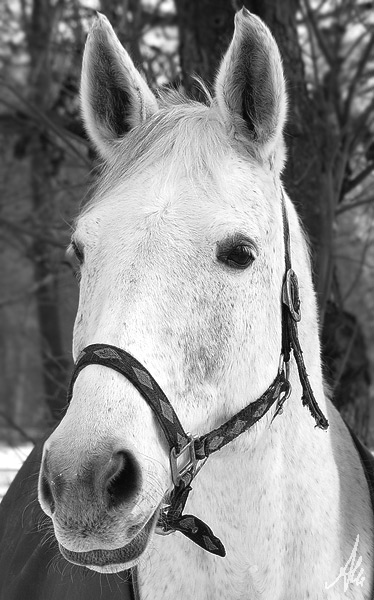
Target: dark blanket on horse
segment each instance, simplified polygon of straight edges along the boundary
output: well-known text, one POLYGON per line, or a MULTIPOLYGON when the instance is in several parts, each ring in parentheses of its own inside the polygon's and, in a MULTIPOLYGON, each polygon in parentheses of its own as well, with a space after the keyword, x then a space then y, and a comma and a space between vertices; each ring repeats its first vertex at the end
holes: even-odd
POLYGON ((50 520, 43 513, 37 499, 37 483, 42 451, 42 442, 35 448, 17 475, 0 505, 0 600, 133 600, 131 574, 127 571, 111 575, 102 574, 68 563, 61 555, 54 537, 50 520))

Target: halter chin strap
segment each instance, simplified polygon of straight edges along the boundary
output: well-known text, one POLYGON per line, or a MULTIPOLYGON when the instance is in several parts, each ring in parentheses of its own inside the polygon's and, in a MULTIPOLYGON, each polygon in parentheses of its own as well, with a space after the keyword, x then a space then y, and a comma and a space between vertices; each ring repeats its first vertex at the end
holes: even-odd
POLYGON ((282 193, 282 207, 285 248, 285 264, 286 268, 282 292, 282 350, 278 372, 274 380, 260 398, 248 405, 219 427, 204 435, 195 438, 185 432, 171 403, 152 375, 138 360, 121 348, 106 344, 92 344, 83 349, 76 362, 68 390, 68 403, 71 400, 74 384, 81 370, 89 365, 97 364, 110 368, 120 373, 131 382, 152 409, 169 444, 171 473, 174 487, 170 495, 170 503, 161 510, 158 522, 158 532, 165 534, 179 531, 207 551, 225 557, 225 549, 222 543, 207 525, 195 516, 182 514, 191 488, 192 481, 208 457, 249 429, 277 402, 276 409, 272 419, 277 415, 282 413, 284 403, 291 393, 291 387, 288 377, 290 356, 293 351, 303 391, 302 401, 309 409, 316 422, 316 426, 327 430, 328 424, 316 401, 308 378, 298 337, 297 324, 301 317, 299 293, 297 277, 291 267, 289 228, 284 199, 282 193))

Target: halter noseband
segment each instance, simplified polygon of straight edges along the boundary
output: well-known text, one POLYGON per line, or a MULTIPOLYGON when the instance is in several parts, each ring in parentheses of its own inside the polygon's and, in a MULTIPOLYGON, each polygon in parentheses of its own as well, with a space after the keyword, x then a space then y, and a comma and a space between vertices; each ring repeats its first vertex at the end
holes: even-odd
POLYGON ((272 420, 282 412, 284 403, 291 393, 291 386, 288 378, 290 357, 292 350, 296 362, 303 391, 302 398, 303 405, 308 407, 319 428, 326 430, 329 424, 321 411, 314 396, 307 374, 298 337, 297 322, 301 320, 298 280, 291 266, 289 225, 282 192, 282 208, 285 254, 285 274, 282 289, 282 346, 278 372, 274 380, 260 398, 248 405, 219 427, 200 437, 192 437, 184 431, 176 413, 167 397, 151 374, 138 360, 121 348, 106 344, 92 344, 83 349, 76 362, 68 390, 68 403, 72 398, 74 384, 81 370, 89 365, 95 364, 105 366, 119 372, 131 382, 152 409, 162 429, 170 448, 170 463, 172 479, 174 485, 168 506, 161 509, 158 524, 158 532, 165 534, 179 531, 207 551, 225 557, 225 549, 222 543, 207 525, 195 516, 182 514, 191 488, 192 481, 209 456, 249 429, 266 414, 273 404, 278 402, 272 420))

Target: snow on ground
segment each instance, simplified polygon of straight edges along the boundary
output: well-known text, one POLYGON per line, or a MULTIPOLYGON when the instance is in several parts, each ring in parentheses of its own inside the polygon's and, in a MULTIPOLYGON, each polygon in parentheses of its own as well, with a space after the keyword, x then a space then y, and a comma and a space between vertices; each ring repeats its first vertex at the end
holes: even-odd
POLYGON ((33 448, 32 444, 28 444, 17 447, 10 447, 0 443, 0 501, 5 494, 10 484, 25 460, 33 448))

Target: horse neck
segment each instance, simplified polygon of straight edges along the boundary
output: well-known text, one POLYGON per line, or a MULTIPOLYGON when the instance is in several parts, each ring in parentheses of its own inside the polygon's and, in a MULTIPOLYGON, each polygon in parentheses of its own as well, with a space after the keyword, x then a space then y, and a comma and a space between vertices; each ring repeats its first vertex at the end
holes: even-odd
MULTIPOLYGON (((140 567, 141 599, 167 600, 172 597, 222 600, 229 598, 233 600, 246 597, 258 598, 259 587, 264 586, 270 593, 263 598, 277 598, 285 571, 295 572, 294 557, 300 569, 300 555, 304 554, 307 568, 318 563, 317 548, 312 538, 308 540, 305 532, 313 532, 320 540, 327 536, 326 542, 331 548, 331 539, 337 538, 338 521, 331 506, 338 507, 338 500, 329 490, 324 497, 324 490, 339 489, 333 483, 333 478, 325 481, 326 458, 321 459, 321 450, 313 441, 314 424, 306 409, 301 406, 299 391, 296 389, 284 414, 276 418, 269 428, 269 422, 255 433, 250 431, 245 436, 255 435, 257 439, 256 447, 246 452, 237 452, 234 444, 211 456, 197 477, 185 512, 196 516, 208 524, 225 545, 227 553, 225 558, 215 557, 201 550, 178 532, 166 538, 155 536, 149 555, 140 567), (316 490, 316 472, 321 474, 320 490, 316 490), (296 402, 300 402, 300 409, 292 410, 296 402), (299 519, 295 528, 295 515, 299 519), (292 546, 292 553, 285 551, 292 546), (316 493, 319 501, 316 507, 316 493), (304 549, 310 549, 309 555, 304 549)), ((324 581, 328 581, 328 573, 335 572, 330 563, 324 581)), ((338 574, 340 565, 334 565, 338 574)))
MULTIPOLYGON (((302 551, 296 547, 299 543, 310 549, 310 555, 304 557, 309 566, 317 563, 316 545, 305 539, 305 531, 313 531, 313 535, 324 537, 337 534, 338 521, 330 506, 338 506, 337 498, 330 491, 333 477, 327 480, 324 473, 333 471, 315 436, 314 423, 306 408, 301 405, 301 390, 296 371, 291 368, 291 382, 294 390, 282 415, 276 417, 271 425, 270 418, 264 418, 258 426, 210 457, 193 483, 193 491, 186 507, 186 513, 193 514, 208 524, 225 545, 228 554, 224 559, 213 556, 201 550, 178 532, 166 538, 155 536, 149 555, 140 566, 141 598, 166 599, 176 597, 212 598, 219 599, 250 597, 257 598, 258 586, 265 585, 272 598, 277 598, 280 582, 287 568, 291 573, 295 566, 285 552, 288 543, 293 545, 292 557, 299 557, 302 551), (320 488, 317 492, 319 501, 316 507, 316 473, 320 473, 320 488), (298 525, 295 532, 295 515, 298 515, 298 525), (293 534, 292 541, 287 539, 291 530, 293 534), (253 444, 247 442, 253 437, 253 444)), ((326 433, 321 431, 317 437, 327 441, 326 433)), ((317 399, 325 410, 324 396, 317 399)), ((323 394, 322 379, 318 391, 323 394)), ((335 492, 339 487, 332 485, 335 492)), ((331 539, 325 542, 331 546, 331 539)))

